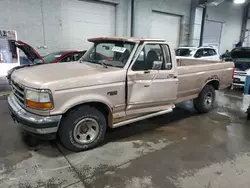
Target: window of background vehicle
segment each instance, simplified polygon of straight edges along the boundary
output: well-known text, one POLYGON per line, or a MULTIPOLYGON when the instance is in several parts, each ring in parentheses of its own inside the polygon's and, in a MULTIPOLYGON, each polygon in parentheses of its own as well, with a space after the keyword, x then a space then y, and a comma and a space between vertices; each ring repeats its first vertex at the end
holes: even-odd
POLYGON ((77 61, 83 56, 86 51, 82 51, 80 52, 74 52, 72 55, 72 61, 77 61))
MULTIPOLYGON (((132 68, 133 71, 140 71, 147 70, 151 70, 153 69, 153 65, 154 61, 161 61, 162 63, 162 69, 165 69, 165 62, 163 50, 161 45, 157 44, 147 44, 142 51, 138 57, 132 68)), ((168 47, 167 45, 167 49, 169 49, 168 47)), ((169 53, 168 51, 168 55, 169 57, 169 53)), ((170 59, 166 60, 169 61, 169 60, 170 59)))
POLYGON ((72 57, 71 59, 72 55, 71 53, 70 55, 68 55, 62 58, 59 62, 68 62, 72 61, 72 57))
POLYGON ((177 49, 175 53, 176 53, 176 56, 183 56, 187 57, 192 56, 192 54, 193 50, 191 49, 184 48, 181 48, 177 49))
POLYGON ((197 52, 196 52, 194 57, 203 57, 204 56, 203 51, 203 49, 198 49, 197 52))
POLYGON ((43 58, 46 63, 51 63, 59 57, 65 53, 66 52, 55 52, 57 53, 52 53, 47 55, 44 57, 43 58))
POLYGON ((203 56, 210 56, 209 50, 211 49, 203 49, 203 56))
POLYGON ((213 56, 217 54, 215 50, 213 49, 209 49, 209 52, 210 56, 213 56))

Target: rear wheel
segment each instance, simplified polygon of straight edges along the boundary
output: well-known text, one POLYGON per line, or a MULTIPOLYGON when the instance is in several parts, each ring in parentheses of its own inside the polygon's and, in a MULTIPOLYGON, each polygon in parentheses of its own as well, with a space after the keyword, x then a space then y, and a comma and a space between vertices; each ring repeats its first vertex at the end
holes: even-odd
POLYGON ((212 110, 214 105, 215 99, 215 89, 210 85, 206 85, 200 93, 198 97, 199 98, 194 99, 194 105, 197 111, 201 113, 206 113, 212 110))
POLYGON ((107 126, 106 120, 103 114, 97 109, 93 107, 89 106, 81 106, 69 112, 63 119, 59 129, 59 136, 62 143, 66 148, 72 151, 83 151, 98 146, 104 138, 107 126))

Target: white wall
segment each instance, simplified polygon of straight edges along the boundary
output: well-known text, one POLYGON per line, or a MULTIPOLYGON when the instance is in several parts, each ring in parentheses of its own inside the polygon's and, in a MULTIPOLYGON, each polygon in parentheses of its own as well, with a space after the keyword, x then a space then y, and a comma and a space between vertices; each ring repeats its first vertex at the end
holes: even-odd
POLYGON ((209 7, 207 11, 207 15, 206 18, 207 20, 218 21, 223 23, 223 26, 221 38, 220 53, 222 53, 233 48, 233 45, 239 42, 241 32, 242 22, 243 10, 243 6, 234 4, 231 2, 225 2, 215 7, 209 7))
MULTIPOLYGON (((67 38, 67 33, 63 32, 64 23, 62 18, 64 14, 63 7, 68 0, 0 0, 0 10, 2 17, 0 20, 0 28, 7 29, 17 30, 18 35, 18 39, 25 41, 34 47, 47 45, 49 49, 43 49, 37 50, 42 54, 54 51, 62 48, 66 48, 62 41, 67 38), (55 43, 54 37, 57 39, 55 43)), ((135 26, 134 35, 140 37, 146 37, 150 36, 150 30, 152 18, 152 10, 159 11, 171 14, 182 15, 182 24, 180 36, 180 43, 182 44, 193 43, 191 42, 197 43, 198 39, 197 28, 192 31, 192 27, 189 27, 189 23, 193 24, 197 27, 196 21, 190 23, 191 7, 191 0, 135 0, 135 26)), ((217 21, 223 22, 223 27, 221 43, 221 52, 232 48, 234 43, 238 42, 240 34, 242 19, 243 7, 229 2, 225 2, 216 7, 209 7, 207 13, 207 19, 217 21)), ((116 36, 130 36, 130 6, 131 0, 102 0, 108 2, 116 3, 116 36)))
MULTIPOLYGON (((44 54, 62 49, 67 49, 63 42, 67 37, 67 33, 63 31, 63 26, 68 23, 63 21, 64 10, 65 6, 68 0, 0 0, 0 12, 2 16, 0 20, 0 28, 5 29, 16 30, 18 35, 18 39, 26 42, 38 50, 39 53, 44 54), (49 48, 45 49, 38 49, 36 47, 45 45, 49 48)), ((130 23, 128 20, 129 14, 130 0, 103 0, 104 2, 113 3, 116 5, 116 36, 130 36, 130 23)))
MULTIPOLYGON (((39 53, 44 54, 58 50, 67 48, 63 41, 67 38, 67 33, 63 29, 66 23, 63 18, 65 15, 65 6, 68 0, 0 0, 0 9, 1 15, 5 15, 0 20, 0 24, 1 28, 12 29, 17 31, 18 35, 18 39, 25 41, 38 50, 39 53), (49 47, 46 49, 37 49, 37 46, 45 46, 49 47)), ((188 40, 189 28, 188 23, 189 25, 190 6, 191 0, 135 0, 135 36, 149 36, 151 23, 152 10, 161 11, 166 13, 175 14, 183 16, 180 37, 180 41, 185 44, 188 40)), ((103 0, 103 1, 116 4, 116 36, 130 36, 130 22, 131 0, 103 0)))
POLYGON ((150 30, 152 19, 152 10, 159 11, 166 13, 179 15, 183 16, 180 37, 180 43, 185 45, 188 41, 189 25, 189 21, 191 4, 191 0, 135 0, 135 36, 142 37, 149 37, 150 35, 150 30))
POLYGON ((41 4, 40 0, 36 1, 32 0, 33 1, 27 0, 1 0, 0 3, 0 12, 1 16, 0 23, 0 27, 3 29, 16 30, 17 32, 18 39, 21 39, 30 43, 35 46, 43 44, 44 39, 43 32, 43 28, 41 20, 42 20, 41 8, 41 4))

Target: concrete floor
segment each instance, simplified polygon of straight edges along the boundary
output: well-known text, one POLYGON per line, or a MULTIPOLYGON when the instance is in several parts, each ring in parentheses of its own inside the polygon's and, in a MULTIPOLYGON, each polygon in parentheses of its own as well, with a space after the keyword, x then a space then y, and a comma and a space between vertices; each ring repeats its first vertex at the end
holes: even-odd
POLYGON ((238 92, 218 92, 217 99, 219 105, 213 112, 201 115, 194 111, 190 102, 184 103, 177 107, 173 113, 153 118, 113 130, 108 130, 106 139, 104 144, 98 148, 86 152, 74 153, 67 151, 57 141, 42 142, 36 147, 28 146, 21 135, 18 125, 13 123, 8 113, 6 98, 0 99, 0 187, 36 188, 40 187, 53 188, 59 187, 114 188, 218 188, 225 187, 229 188, 242 187, 250 187, 250 127, 244 113, 240 112, 241 96, 238 92))

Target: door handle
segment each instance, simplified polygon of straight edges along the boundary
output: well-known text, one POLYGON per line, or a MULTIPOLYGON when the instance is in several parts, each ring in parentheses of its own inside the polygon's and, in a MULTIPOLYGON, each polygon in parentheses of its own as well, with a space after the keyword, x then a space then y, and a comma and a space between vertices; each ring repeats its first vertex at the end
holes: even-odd
POLYGON ((174 79, 178 77, 177 76, 173 74, 169 74, 167 78, 169 79, 173 79, 174 77, 174 79))
POLYGON ((144 73, 145 74, 147 74, 151 72, 149 70, 145 70, 144 73))

